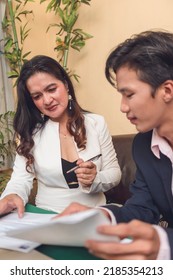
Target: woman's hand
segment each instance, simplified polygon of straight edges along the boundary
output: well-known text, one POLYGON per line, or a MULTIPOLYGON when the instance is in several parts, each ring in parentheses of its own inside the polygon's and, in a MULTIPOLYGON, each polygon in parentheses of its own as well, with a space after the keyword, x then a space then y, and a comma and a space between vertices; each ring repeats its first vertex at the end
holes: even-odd
POLYGON ((11 194, 4 197, 4 198, 0 200, 0 214, 5 214, 10 212, 16 209, 17 209, 18 215, 21 218, 23 216, 24 210, 24 205, 23 201, 18 195, 14 194, 11 194))
POLYGON ((92 161, 88 161, 84 162, 82 159, 78 159, 77 164, 80 167, 75 170, 75 171, 78 181, 82 186, 82 187, 87 188, 91 187, 92 184, 97 174, 96 166, 92 161))
POLYGON ((126 238, 130 236, 133 239, 129 243, 105 242, 90 240, 86 241, 86 246, 91 253, 96 256, 103 259, 128 260, 152 260, 156 259, 159 251, 160 246, 160 242, 158 234, 154 227, 152 225, 136 220, 134 220, 128 223, 121 223, 117 225, 109 225, 101 226, 97 229, 99 233, 108 235, 113 236, 117 235, 121 239, 126 238))

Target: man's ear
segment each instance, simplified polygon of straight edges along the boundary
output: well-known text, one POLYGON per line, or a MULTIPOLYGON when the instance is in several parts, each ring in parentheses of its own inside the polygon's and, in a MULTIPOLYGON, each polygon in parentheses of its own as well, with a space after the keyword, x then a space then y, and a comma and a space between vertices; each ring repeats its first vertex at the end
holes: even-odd
POLYGON ((163 100, 167 103, 173 100, 173 80, 169 80, 165 81, 162 85, 163 93, 163 100))

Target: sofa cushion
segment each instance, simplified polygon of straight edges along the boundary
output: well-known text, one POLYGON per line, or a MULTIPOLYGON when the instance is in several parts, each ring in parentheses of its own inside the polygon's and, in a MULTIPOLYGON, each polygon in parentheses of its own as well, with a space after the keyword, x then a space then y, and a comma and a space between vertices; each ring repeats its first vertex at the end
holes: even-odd
POLYGON ((120 183, 115 187, 105 193, 107 201, 107 203, 111 203, 124 204, 125 202, 130 196, 131 195, 129 189, 130 184, 133 182, 135 175, 135 171, 136 169, 135 164, 132 158, 132 144, 135 134, 130 134, 126 135, 113 135, 112 138, 113 142, 117 155, 118 160, 122 173, 122 175, 120 183))

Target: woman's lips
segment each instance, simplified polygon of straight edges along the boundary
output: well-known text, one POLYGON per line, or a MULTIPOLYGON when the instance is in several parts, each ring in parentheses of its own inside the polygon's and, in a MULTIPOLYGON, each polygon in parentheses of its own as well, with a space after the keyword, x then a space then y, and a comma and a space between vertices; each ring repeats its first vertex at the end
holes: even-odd
POLYGON ((46 108, 46 110, 51 111, 53 111, 57 109, 57 105, 53 105, 53 106, 46 108))

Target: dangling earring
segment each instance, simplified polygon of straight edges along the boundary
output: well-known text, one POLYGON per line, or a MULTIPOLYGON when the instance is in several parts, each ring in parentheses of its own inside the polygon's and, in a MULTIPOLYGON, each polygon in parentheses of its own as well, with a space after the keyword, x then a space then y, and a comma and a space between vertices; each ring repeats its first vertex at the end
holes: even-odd
POLYGON ((69 94, 68 98, 69 102, 68 103, 68 107, 71 112, 72 109, 72 100, 73 100, 71 95, 69 94))
POLYGON ((41 117, 44 121, 44 115, 45 114, 41 113, 41 117))

